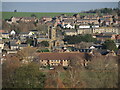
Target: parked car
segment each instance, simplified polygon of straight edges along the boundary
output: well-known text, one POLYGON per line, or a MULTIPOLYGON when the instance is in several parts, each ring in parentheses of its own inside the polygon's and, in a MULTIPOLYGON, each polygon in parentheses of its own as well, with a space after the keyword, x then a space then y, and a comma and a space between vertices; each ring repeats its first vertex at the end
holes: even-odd
POLYGON ((50 70, 54 70, 55 68, 54 67, 50 67, 50 70))

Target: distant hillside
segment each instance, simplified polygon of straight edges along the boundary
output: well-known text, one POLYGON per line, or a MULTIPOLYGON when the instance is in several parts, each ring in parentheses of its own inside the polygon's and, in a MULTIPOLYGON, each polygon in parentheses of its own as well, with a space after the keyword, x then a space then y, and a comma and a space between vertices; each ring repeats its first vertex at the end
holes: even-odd
MULTIPOLYGON (((65 14, 71 16, 76 13, 51 13, 37 12, 2 12, 2 19, 8 19, 12 17, 12 16, 19 17, 32 17, 30 16, 34 14, 37 18, 40 18, 44 16, 51 16, 52 17, 57 16, 61 14, 65 14)), ((78 13, 81 15, 87 15, 87 13, 78 13)), ((89 12, 89 14, 90 14, 90 13, 89 12)))

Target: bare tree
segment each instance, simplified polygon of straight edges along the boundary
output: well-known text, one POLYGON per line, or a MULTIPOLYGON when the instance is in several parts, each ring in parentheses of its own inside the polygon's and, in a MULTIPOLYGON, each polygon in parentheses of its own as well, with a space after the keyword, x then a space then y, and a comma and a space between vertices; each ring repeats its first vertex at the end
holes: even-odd
POLYGON ((36 52, 36 48, 34 48, 29 46, 25 48, 19 51, 18 51, 17 55, 22 59, 20 60, 25 60, 27 62, 31 61, 32 60, 33 60, 35 52, 36 52))

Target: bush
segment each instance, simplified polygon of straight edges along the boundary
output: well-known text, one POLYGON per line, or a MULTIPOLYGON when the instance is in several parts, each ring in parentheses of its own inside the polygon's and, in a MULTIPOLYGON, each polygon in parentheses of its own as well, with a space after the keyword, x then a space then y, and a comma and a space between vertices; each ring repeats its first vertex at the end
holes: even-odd
POLYGON ((113 51, 117 50, 116 43, 115 45, 114 41, 110 40, 108 40, 104 42, 103 47, 104 49, 115 50, 113 51))

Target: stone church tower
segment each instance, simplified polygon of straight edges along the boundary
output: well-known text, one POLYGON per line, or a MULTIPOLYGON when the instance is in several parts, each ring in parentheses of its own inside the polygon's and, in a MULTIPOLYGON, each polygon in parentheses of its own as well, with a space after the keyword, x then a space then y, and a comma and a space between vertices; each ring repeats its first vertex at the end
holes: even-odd
POLYGON ((49 42, 49 48, 52 49, 54 47, 56 38, 56 31, 55 27, 49 26, 48 29, 48 38, 50 39, 49 42))
POLYGON ((49 39, 53 40, 51 41, 56 40, 56 31, 55 27, 51 27, 51 25, 48 29, 48 30, 49 39))

